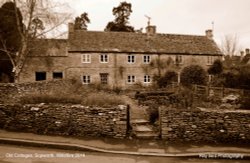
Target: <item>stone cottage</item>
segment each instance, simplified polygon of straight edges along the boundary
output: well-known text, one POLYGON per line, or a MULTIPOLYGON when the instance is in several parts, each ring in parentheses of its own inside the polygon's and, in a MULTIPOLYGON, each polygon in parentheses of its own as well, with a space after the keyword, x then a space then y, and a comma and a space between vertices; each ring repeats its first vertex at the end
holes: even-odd
POLYGON ((222 54, 213 39, 212 30, 207 30, 204 36, 192 35, 164 34, 157 34, 155 26, 148 26, 146 33, 110 32, 97 31, 75 30, 72 23, 69 23, 68 39, 63 39, 59 40, 53 39, 44 39, 36 41, 23 69, 20 78, 20 82, 27 82, 44 80, 63 79, 75 79, 79 80, 84 84, 101 84, 113 87, 127 88, 137 84, 146 86, 152 84, 154 75, 161 75, 168 70, 173 70, 179 73, 183 67, 192 64, 198 64, 206 69, 211 65, 215 59, 222 59, 222 54))

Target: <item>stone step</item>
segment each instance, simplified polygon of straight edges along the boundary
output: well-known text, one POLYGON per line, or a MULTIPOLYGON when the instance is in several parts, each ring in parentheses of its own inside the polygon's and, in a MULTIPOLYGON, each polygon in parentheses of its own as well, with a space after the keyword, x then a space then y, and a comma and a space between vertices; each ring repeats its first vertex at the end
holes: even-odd
POLYGON ((146 125, 137 125, 134 127, 134 131, 137 132, 153 132, 153 129, 150 127, 146 125))
POLYGON ((145 119, 133 119, 135 120, 131 120, 132 125, 133 124, 136 124, 141 125, 150 123, 149 122, 149 121, 145 119))
POLYGON ((141 132, 140 133, 136 133, 135 135, 137 138, 144 139, 158 139, 159 138, 159 134, 154 132, 149 133, 145 133, 141 132))

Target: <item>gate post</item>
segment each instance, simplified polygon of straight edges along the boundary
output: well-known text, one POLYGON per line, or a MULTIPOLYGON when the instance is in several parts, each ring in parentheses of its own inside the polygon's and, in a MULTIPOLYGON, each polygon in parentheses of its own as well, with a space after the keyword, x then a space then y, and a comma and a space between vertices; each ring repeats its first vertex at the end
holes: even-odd
POLYGON ((131 129, 130 122, 130 106, 128 103, 127 108, 127 116, 126 120, 127 118, 126 129, 126 134, 128 135, 131 129))
POLYGON ((161 106, 159 106, 158 109, 158 114, 159 118, 158 116, 159 122, 159 136, 161 140, 162 137, 162 121, 161 110, 161 106))

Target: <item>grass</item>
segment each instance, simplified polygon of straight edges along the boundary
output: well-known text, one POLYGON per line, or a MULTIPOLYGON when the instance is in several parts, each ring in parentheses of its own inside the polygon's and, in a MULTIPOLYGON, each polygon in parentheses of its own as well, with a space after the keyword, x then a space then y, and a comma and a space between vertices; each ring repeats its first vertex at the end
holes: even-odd
POLYGON ((56 91, 44 94, 34 93, 29 94, 25 95, 20 99, 20 103, 23 104, 28 104, 49 103, 61 103, 66 104, 64 103, 77 104, 81 104, 87 106, 88 106, 110 107, 125 104, 125 102, 120 95, 114 94, 115 93, 103 92, 98 92, 94 90, 90 93, 91 92, 75 93, 66 93, 58 92, 56 91))
POLYGON ((33 90, 29 92, 24 92, 17 102, 21 104, 28 104, 51 103, 59 103, 66 104, 64 103, 73 104, 80 104, 88 106, 110 107, 125 104, 125 102, 122 97, 121 95, 116 95, 121 92, 120 91, 119 89, 115 90, 110 89, 97 84, 92 86, 88 87, 83 86, 82 83, 77 80, 71 80, 67 81, 58 81, 49 85, 51 87, 47 87, 47 86, 46 82, 45 84, 42 88, 44 87, 44 89, 38 90, 33 90))
POLYGON ((125 102, 121 97, 121 96, 113 94, 102 92, 98 92, 100 93, 92 93, 85 97, 82 101, 82 105, 93 106, 109 107, 125 104, 125 102))
POLYGON ((58 94, 40 94, 32 93, 34 94, 29 94, 24 96, 20 99, 20 103, 23 104, 29 104, 46 103, 67 103, 76 104, 80 104, 82 100, 82 98, 83 97, 74 95, 58 94))

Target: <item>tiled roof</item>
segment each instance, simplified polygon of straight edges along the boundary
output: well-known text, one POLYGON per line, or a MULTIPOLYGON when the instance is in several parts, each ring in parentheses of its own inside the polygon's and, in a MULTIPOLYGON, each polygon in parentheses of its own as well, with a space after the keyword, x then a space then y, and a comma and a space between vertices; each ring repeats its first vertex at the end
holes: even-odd
POLYGON ((67 56, 67 40, 65 39, 38 39, 32 42, 31 41, 31 46, 32 44, 30 51, 30 56, 36 56, 40 57, 47 56, 67 56))
POLYGON ((205 36, 189 35, 163 34, 148 35, 144 33, 115 32, 102 32, 90 31, 76 30, 69 33, 69 52, 114 52, 147 53, 162 53, 185 54, 196 54, 223 55, 219 49, 214 41, 210 39, 205 36))

